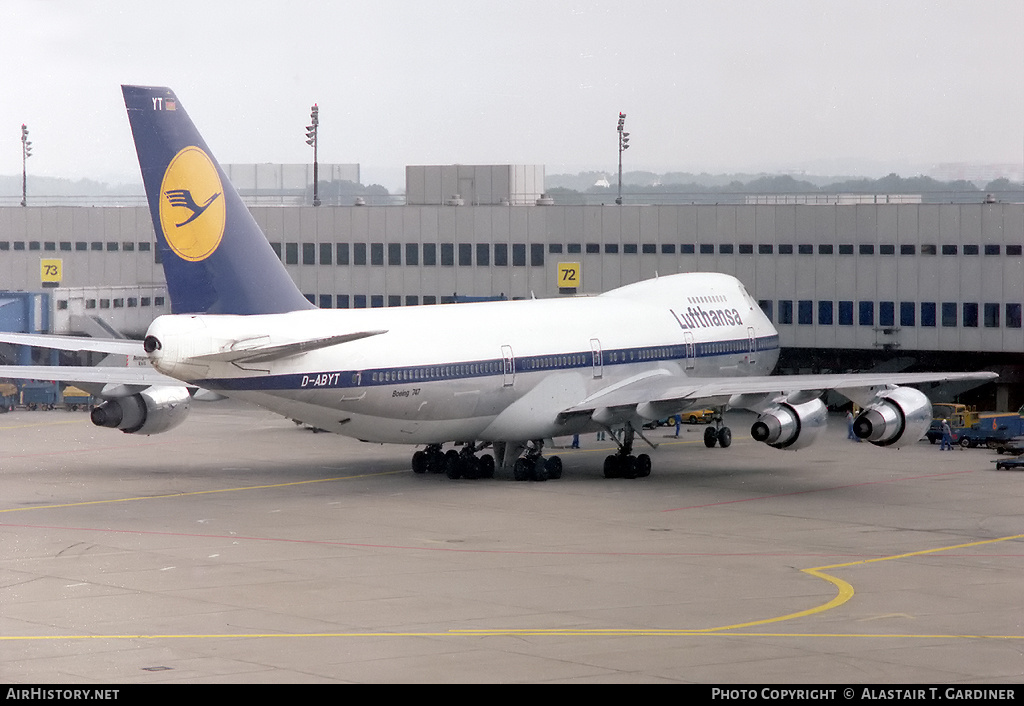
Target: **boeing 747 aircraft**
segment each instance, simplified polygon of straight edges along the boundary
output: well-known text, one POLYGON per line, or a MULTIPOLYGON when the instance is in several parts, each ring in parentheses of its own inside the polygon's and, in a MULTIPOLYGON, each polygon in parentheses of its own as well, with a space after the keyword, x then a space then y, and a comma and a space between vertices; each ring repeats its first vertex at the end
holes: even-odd
MULTIPOLYGON (((452 477, 491 476, 499 466, 521 479, 559 478, 562 461, 543 454, 545 438, 612 429, 619 450, 605 459, 604 474, 610 477, 644 477, 651 472, 651 458, 633 451, 645 423, 692 409, 738 407, 758 413, 750 435, 776 449, 799 449, 815 441, 826 425, 827 411, 819 396, 834 389, 863 408, 854 425, 857 436, 883 447, 919 441, 931 421, 931 404, 922 392, 902 385, 935 381, 994 378, 993 373, 884 374, 770 376, 780 352, 777 332, 739 280, 723 274, 695 273, 658 277, 590 297, 359 310, 317 310, 299 291, 177 99, 169 88, 122 86, 174 313, 155 319, 142 342, 4 334, 0 341, 74 350, 89 350, 147 357, 152 368, 1 367, 0 376, 93 382, 104 402, 92 411, 92 422, 128 433, 155 434, 177 426, 189 412, 191 394, 198 388, 251 402, 295 420, 361 440, 418 445, 411 462, 414 472, 445 471, 452 477)), ((733 434, 719 419, 704 434, 707 446, 729 447, 733 434)))

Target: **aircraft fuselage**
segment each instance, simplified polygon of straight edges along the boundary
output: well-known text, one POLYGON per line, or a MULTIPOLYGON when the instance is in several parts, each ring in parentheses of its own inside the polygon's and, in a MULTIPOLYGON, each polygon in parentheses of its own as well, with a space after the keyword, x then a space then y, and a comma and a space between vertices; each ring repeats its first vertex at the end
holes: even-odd
POLYGON ((369 441, 418 444, 460 440, 498 441, 536 439, 603 428, 589 417, 558 419, 558 413, 597 392, 657 369, 680 378, 769 375, 778 358, 778 333, 736 279, 727 275, 691 273, 656 278, 591 297, 381 309, 325 310, 244 316, 212 315, 174 315, 157 318, 148 332, 161 341, 161 349, 150 356, 162 373, 228 396, 240 398, 320 428, 369 441), (217 355, 370 330, 384 333, 274 360, 228 362, 217 355))

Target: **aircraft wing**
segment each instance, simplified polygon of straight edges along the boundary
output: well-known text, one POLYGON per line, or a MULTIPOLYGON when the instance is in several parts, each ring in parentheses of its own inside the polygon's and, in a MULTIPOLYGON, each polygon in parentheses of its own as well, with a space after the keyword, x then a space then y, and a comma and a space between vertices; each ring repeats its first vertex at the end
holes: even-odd
POLYGON ((679 378, 666 373, 661 375, 648 375, 599 391, 578 404, 562 411, 561 418, 591 413, 603 408, 609 409, 649 405, 664 410, 665 415, 689 407, 699 406, 702 402, 714 407, 740 395, 765 396, 774 393, 787 396, 803 393, 806 398, 815 397, 827 390, 834 390, 848 397, 858 397, 857 391, 881 387, 967 380, 987 381, 998 376, 989 372, 959 373, 887 373, 755 376, 749 377, 679 378))

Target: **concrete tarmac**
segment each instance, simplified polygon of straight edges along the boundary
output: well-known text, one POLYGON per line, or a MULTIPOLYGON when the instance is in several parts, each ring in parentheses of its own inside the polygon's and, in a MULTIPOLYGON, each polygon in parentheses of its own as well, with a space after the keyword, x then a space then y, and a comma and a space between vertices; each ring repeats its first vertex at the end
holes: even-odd
POLYGON ((164 435, 140 437, 92 427, 84 412, 12 412, 0 417, 0 683, 625 682, 734 683, 1013 683, 1022 680, 1024 641, 1021 568, 1024 551, 1024 472, 995 470, 993 450, 942 451, 926 442, 896 451, 846 441, 845 420, 836 416, 823 443, 795 453, 776 451, 749 439, 750 415, 730 415, 735 441, 731 449, 705 449, 700 426, 656 430, 653 474, 644 480, 603 479, 602 462, 612 445, 584 435, 580 451, 560 450, 566 472, 559 481, 459 480, 409 471, 410 447, 373 445, 304 429, 263 411, 229 402, 198 404, 186 424, 164 435))

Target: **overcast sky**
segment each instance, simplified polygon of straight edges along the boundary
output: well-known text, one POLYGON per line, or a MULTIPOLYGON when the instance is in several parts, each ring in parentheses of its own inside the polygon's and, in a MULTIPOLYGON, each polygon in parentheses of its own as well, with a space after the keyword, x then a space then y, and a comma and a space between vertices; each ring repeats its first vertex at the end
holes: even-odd
POLYGON ((31 174, 137 182, 138 170, 119 87, 123 83, 171 86, 221 162, 310 162, 303 135, 312 102, 320 103, 320 161, 363 164, 363 180, 400 188, 406 164, 545 164, 548 173, 617 168, 617 112, 625 111, 633 145, 625 155, 626 170, 743 172, 801 170, 878 176, 895 170, 906 176, 945 162, 1024 163, 1024 3, 1020 0, 843 0, 724 1, 720 0, 382 0, 312 3, 253 0, 146 2, 70 0, 0 0, 0 175, 21 173, 20 124, 28 123, 35 152, 29 163, 31 174))

